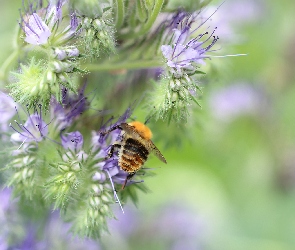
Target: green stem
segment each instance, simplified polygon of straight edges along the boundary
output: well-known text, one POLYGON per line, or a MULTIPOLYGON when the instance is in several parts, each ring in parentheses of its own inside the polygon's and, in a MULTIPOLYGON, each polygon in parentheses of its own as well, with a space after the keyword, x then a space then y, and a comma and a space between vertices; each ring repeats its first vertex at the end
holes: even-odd
POLYGON ((13 51, 14 52, 10 54, 10 55, 5 61, 2 65, 0 69, 0 80, 5 80, 8 72, 10 70, 11 66, 15 61, 15 60, 19 54, 19 51, 21 51, 17 49, 13 51))
POLYGON ((116 0, 116 27, 117 31, 123 24, 124 20, 124 0, 116 0))
POLYGON ((163 63, 159 60, 151 60, 147 61, 139 61, 127 62, 115 64, 109 64, 105 63, 97 64, 86 64, 82 65, 82 68, 85 68, 90 71, 107 71, 123 69, 135 69, 150 68, 154 68, 163 66, 163 63))
POLYGON ((164 0, 157 0, 152 11, 148 20, 147 21, 141 28, 138 32, 134 33, 130 33, 124 34, 119 37, 122 39, 124 39, 129 38, 127 39, 135 38, 144 34, 148 32, 154 23, 157 17, 161 10, 162 6, 164 2, 164 0))

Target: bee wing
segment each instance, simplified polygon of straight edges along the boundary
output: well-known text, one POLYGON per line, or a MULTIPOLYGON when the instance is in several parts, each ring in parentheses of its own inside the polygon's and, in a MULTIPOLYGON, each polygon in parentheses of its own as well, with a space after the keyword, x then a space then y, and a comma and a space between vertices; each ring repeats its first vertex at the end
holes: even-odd
POLYGON ((147 140, 147 145, 150 151, 158 157, 158 160, 159 158, 162 162, 167 163, 166 159, 164 157, 157 147, 154 144, 150 139, 148 142, 147 140))
POLYGON ((123 123, 120 125, 124 131, 128 134, 132 136, 136 139, 140 139, 140 140, 142 139, 139 134, 138 134, 134 128, 134 127, 131 126, 126 123, 123 123))

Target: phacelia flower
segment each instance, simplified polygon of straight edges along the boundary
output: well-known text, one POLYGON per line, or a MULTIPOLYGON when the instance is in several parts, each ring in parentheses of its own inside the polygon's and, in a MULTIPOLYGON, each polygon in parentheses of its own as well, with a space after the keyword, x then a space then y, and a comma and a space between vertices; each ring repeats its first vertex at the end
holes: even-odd
POLYGON ((66 135, 61 135, 61 139, 62 145, 65 149, 68 149, 75 152, 79 151, 82 148, 83 144, 83 138, 82 134, 78 131, 74 131, 76 132, 67 133, 66 135))
POLYGON ((8 122, 16 113, 16 104, 12 98, 6 94, 0 91, 0 118, 1 132, 7 131, 8 127, 8 122))
POLYGON ((13 83, 8 86, 11 90, 11 94, 17 102, 23 103, 25 101, 31 105, 35 102, 42 102, 44 109, 47 109, 50 101, 51 95, 54 94, 58 102, 61 102, 60 97, 60 85, 76 93, 77 87, 72 79, 76 72, 85 73, 85 71, 79 68, 79 59, 82 57, 78 48, 70 41, 74 38, 78 38, 79 30, 81 25, 77 15, 73 12, 63 16, 62 8, 67 1, 63 0, 50 0, 47 8, 42 8, 42 1, 34 8, 32 3, 24 10, 25 14, 21 14, 21 21, 20 25, 25 34, 25 41, 30 44, 35 45, 41 45, 40 51, 46 55, 41 59, 34 57, 29 57, 31 61, 29 64, 25 63, 21 63, 21 72, 14 74, 16 78, 16 83, 13 83), (69 19, 69 26, 64 22, 69 19))
POLYGON ((65 43, 75 36, 78 29, 79 23, 77 18, 75 14, 73 13, 70 14, 70 23, 63 31, 59 31, 59 26, 63 20, 62 15, 62 7, 66 1, 62 0, 50 0, 48 5, 46 8, 42 8, 42 3, 36 6, 41 9, 34 9, 31 4, 27 9, 24 10, 25 14, 23 16, 21 13, 21 21, 20 25, 23 30, 25 34, 25 41, 30 44, 35 45, 43 45, 47 44, 50 40, 51 44, 56 45, 65 43))
POLYGON ((57 102, 55 98, 52 98, 51 103, 51 113, 53 121, 54 126, 60 130, 62 130, 68 127, 85 111, 89 108, 89 102, 84 94, 85 89, 86 85, 79 90, 78 94, 70 94, 67 88, 63 88, 62 90, 61 103, 57 102))
POLYGON ((268 113, 267 108, 269 105, 266 97, 263 91, 259 90, 247 83, 238 83, 213 92, 209 97, 209 106, 211 110, 212 115, 217 119, 224 122, 229 122, 242 115, 247 115, 264 114, 268 113))
POLYGON ((211 51, 211 49, 217 41, 218 37, 214 35, 214 30, 209 36, 208 32, 201 33, 197 35, 196 34, 200 29, 204 22, 199 25, 195 28, 193 26, 197 22, 199 17, 199 13, 188 14, 184 13, 178 13, 173 17, 172 22, 169 27, 173 33, 170 44, 161 46, 161 50, 163 55, 167 61, 168 67, 175 69, 177 74, 181 74, 181 70, 187 70, 191 71, 195 70, 201 65, 199 64, 204 64, 204 59, 209 57, 207 53, 211 51))
POLYGON ((24 29, 26 36, 25 41, 33 45, 41 45, 47 43, 48 38, 51 34, 51 32, 48 27, 36 13, 31 14, 33 15, 28 16, 28 20, 27 22, 23 21, 25 25, 24 29))
POLYGON ((210 58, 209 52, 213 52, 212 48, 219 38, 214 35, 216 28, 211 33, 201 30, 208 19, 203 20, 198 11, 190 14, 179 10, 170 20, 164 21, 158 28, 163 31, 161 51, 165 59, 166 65, 166 70, 161 76, 159 81, 155 83, 155 88, 150 94, 148 109, 152 109, 152 116, 156 119, 168 120, 168 125, 172 120, 177 123, 182 122, 186 122, 190 112, 190 106, 194 103, 200 106, 197 99, 201 90, 198 80, 194 76, 198 74, 205 74, 199 70, 201 65, 205 63, 203 59, 210 58))
POLYGON ((11 128, 16 132, 11 135, 11 140, 14 142, 24 142, 28 143, 33 142, 39 142, 45 138, 48 134, 48 124, 42 120, 42 113, 35 113, 31 115, 30 114, 25 124, 21 124, 20 122, 16 121, 15 120, 16 125, 15 127, 11 125, 10 124, 11 128))

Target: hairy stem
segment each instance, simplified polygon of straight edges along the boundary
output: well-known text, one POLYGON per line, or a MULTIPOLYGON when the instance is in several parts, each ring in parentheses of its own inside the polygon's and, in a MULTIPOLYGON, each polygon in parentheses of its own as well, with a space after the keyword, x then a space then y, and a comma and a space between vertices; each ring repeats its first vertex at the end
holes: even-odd
POLYGON ((116 24, 115 26, 117 30, 123 25, 124 19, 124 12, 125 14, 124 7, 124 0, 116 0, 116 24))
POLYGON ((149 68, 153 68, 162 67, 163 65, 163 63, 159 60, 150 60, 146 61, 136 61, 120 63, 108 64, 109 63, 91 64, 86 64, 82 65, 82 68, 85 68, 90 71, 106 71, 124 69, 136 69, 149 68))

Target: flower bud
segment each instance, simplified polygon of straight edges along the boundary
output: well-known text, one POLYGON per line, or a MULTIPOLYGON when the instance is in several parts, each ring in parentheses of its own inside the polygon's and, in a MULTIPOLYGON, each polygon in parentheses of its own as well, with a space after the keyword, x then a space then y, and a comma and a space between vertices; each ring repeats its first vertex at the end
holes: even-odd
POLYGON ((57 47, 54 51, 55 58, 57 58, 59 60, 64 60, 67 56, 67 54, 65 50, 62 50, 58 48, 57 47))

